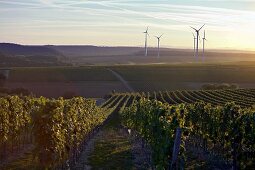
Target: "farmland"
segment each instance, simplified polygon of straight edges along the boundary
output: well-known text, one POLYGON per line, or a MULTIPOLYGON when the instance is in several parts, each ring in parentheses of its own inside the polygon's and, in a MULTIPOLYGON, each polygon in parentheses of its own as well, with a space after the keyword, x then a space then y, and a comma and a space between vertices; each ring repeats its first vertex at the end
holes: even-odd
POLYGON ((120 0, 41 0, 37 1, 27 0, 0 1, 0 165, 0 170, 208 170, 255 170, 255 22, 255 0, 212 0, 202 1, 174 0, 170 1, 164 0, 120 0))
POLYGON ((66 67, 36 67, 12 68, 8 80, 4 83, 5 87, 13 88, 24 87, 35 93, 34 97, 5 96, 1 98, 2 108, 8 114, 1 114, 2 118, 7 118, 18 127, 13 127, 11 123, 5 123, 5 137, 1 142, 1 147, 5 152, 1 152, 2 168, 7 169, 20 167, 24 169, 29 169, 39 167, 65 169, 69 167, 81 169, 94 168, 112 169, 116 168, 123 169, 149 169, 153 168, 164 169, 169 167, 176 129, 180 128, 185 132, 182 136, 181 149, 177 157, 179 162, 176 166, 188 169, 200 168, 205 169, 227 169, 233 166, 244 168, 254 167, 252 155, 254 147, 252 143, 253 124, 251 120, 254 113, 255 96, 254 83, 255 68, 252 63, 242 63, 220 63, 201 64, 197 63, 175 64, 129 65, 66 67), (228 139, 217 127, 223 127, 226 122, 217 121, 223 117, 233 123, 228 124, 229 128, 225 129, 226 134, 233 134, 232 127, 239 126, 238 132, 243 135, 239 143, 231 143, 232 139, 228 139), (220 84, 225 83, 236 85, 234 89, 201 90, 202 85, 210 83, 220 84), (48 99, 53 97, 57 98, 69 91, 85 98, 60 99, 48 99), (48 159, 44 159, 42 155, 36 154, 35 149, 40 152, 47 148, 59 148, 51 153, 47 152, 41 154, 48 155, 48 159), (232 154, 231 150, 232 144, 237 146, 236 155, 232 154), (22 113, 23 117, 14 117, 10 116, 18 112, 22 113), (96 104, 93 99, 85 99, 90 98, 101 98, 100 102, 96 104), (236 118, 230 116, 231 110, 235 110, 236 118), (158 141, 167 151, 158 147, 158 141), (20 157, 11 156, 15 153, 20 153, 20 157), (41 94, 50 98, 38 98, 41 94), (242 156, 242 159, 236 160, 235 156, 242 156), (10 133, 9 129, 16 129, 14 133, 10 133), (44 140, 52 141, 52 143, 40 142, 44 140), (182 112, 186 113, 184 117, 180 116, 182 112), (65 129, 61 131, 56 127, 61 127, 65 129), (177 119, 176 123, 168 121, 177 119), (163 110, 164 114, 156 114, 163 110), (68 121, 74 122, 72 127, 68 121), (218 125, 214 129, 213 122, 218 125), (44 124, 39 119, 45 119, 44 124), (5 160, 6 155, 11 159, 5 160), (196 125, 195 121, 199 121, 199 125, 196 125), (37 129, 44 129, 40 133, 37 129), (171 135, 158 135, 167 133, 171 135), (147 112, 151 114, 148 118, 147 112), (243 122, 247 122, 247 127, 243 122), (64 163, 68 160, 68 164, 64 163))
POLYGON ((116 72, 126 80, 135 91, 146 92, 170 90, 199 90, 203 84, 214 83, 223 83, 236 84, 243 88, 252 88, 255 84, 255 68, 253 63, 245 62, 239 62, 237 63, 232 63, 196 64, 192 63, 182 64, 140 65, 127 65, 105 66, 64 67, 18 68, 13 68, 10 73, 10 77, 5 86, 13 88, 23 87, 40 96, 41 95, 48 97, 58 97, 63 95, 67 91, 71 91, 81 96, 88 97, 99 98, 110 93, 113 89, 117 92, 124 92, 128 90, 123 86, 122 82, 107 69, 110 69, 116 72))
POLYGON ((255 89, 240 89, 233 90, 167 91, 163 92, 119 93, 112 94, 104 103, 97 107, 93 101, 80 98, 74 98, 70 100, 25 97, 21 98, 14 96, 1 98, 1 104, 8 103, 2 110, 9 111, 1 115, 7 117, 10 123, 5 124, 4 138, 1 142, 6 151, 1 153, 3 159, 6 154, 10 155, 14 152, 25 151, 29 152, 21 158, 8 163, 3 167, 12 168, 18 167, 27 168, 43 167, 65 169, 65 160, 69 160, 68 167, 85 169, 89 166, 101 168, 130 168, 139 166, 131 159, 132 155, 144 161, 144 168, 156 167, 162 169, 169 167, 169 153, 161 147, 172 150, 175 130, 180 126, 184 132, 181 140, 188 143, 182 143, 178 161, 184 162, 180 166, 190 168, 198 167, 207 169, 222 168, 229 168, 234 165, 237 167, 250 168, 254 166, 253 161, 254 137, 254 124, 253 120, 254 112, 255 89), (213 156, 217 163, 208 158, 202 158, 194 152, 194 148, 207 156, 213 156), (140 145, 139 151, 152 158, 148 159, 142 155, 138 155, 134 151, 135 145, 140 145), (234 135, 236 150, 236 155, 231 152, 233 141, 228 134, 234 135), (140 135, 129 136, 125 128, 131 128, 132 132, 140 135), (17 112, 23 113, 20 117, 7 116, 17 112), (239 124, 238 135, 232 128, 239 124), (38 156, 31 148, 41 150, 38 156), (46 148, 59 148, 49 153, 46 148), (15 133, 11 133, 7 130, 15 128, 15 133), (234 159, 237 155, 242 155, 242 159, 234 159), (37 162, 32 163, 32 157, 36 157, 37 162), (94 140, 94 145, 88 144, 90 140, 94 140), (48 155, 48 159, 44 159, 43 155, 48 155), (24 122, 18 125, 14 122, 24 122), (223 133, 218 128, 224 128, 223 133), (240 141, 239 134, 243 134, 240 141), (54 143, 42 142, 46 140, 54 143), (94 150, 87 150, 94 146, 94 150), (109 156, 102 156, 102 152, 109 156), (31 122, 35 123, 32 129, 31 122), (17 127, 12 126, 12 121, 17 127), (31 147, 27 151, 27 145, 31 147), (8 109, 8 105, 13 109, 8 109), (222 145, 222 149, 217 148, 222 145), (145 151, 149 149, 151 152, 145 151))

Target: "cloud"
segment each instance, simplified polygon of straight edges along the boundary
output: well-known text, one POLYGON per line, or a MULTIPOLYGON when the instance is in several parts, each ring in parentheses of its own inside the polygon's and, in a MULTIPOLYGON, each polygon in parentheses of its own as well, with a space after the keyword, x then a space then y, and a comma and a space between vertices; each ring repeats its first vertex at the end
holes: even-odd
MULTIPOLYGON (((112 34, 122 33, 123 28, 126 32, 131 31, 135 32, 139 29, 142 29, 148 25, 153 30, 161 32, 176 33, 181 31, 183 34, 190 33, 190 26, 198 27, 202 24, 206 23, 206 29, 212 32, 230 34, 236 36, 245 33, 249 33, 255 31, 255 23, 251 22, 255 17, 255 12, 251 10, 246 10, 241 7, 229 9, 230 6, 217 6, 217 0, 193 0, 197 3, 192 4, 187 0, 182 0, 181 3, 177 1, 159 0, 71 0, 14 0, 10 1, 4 0, 0 0, 0 11, 2 16, 0 19, 1 25, 5 30, 17 28, 34 31, 39 34, 42 31, 54 31, 60 33, 65 30, 85 30, 89 32, 91 30, 100 32, 103 28, 107 28, 109 32, 112 28, 112 34), (205 1, 211 2, 215 2, 215 6, 206 5, 205 1)), ((220 2, 227 2, 231 3, 233 1, 227 0, 220 0, 220 2)), ((246 4, 255 2, 251 1, 245 0, 246 4)), ((240 0, 234 0, 237 2, 244 2, 240 0)))
POLYGON ((179 22, 185 24, 189 24, 193 23, 196 24, 200 24, 205 23, 214 26, 230 27, 251 24, 250 22, 255 16, 255 12, 251 11, 229 9, 210 7, 197 6, 185 5, 161 4, 144 4, 142 10, 136 7, 143 4, 132 4, 115 2, 101 2, 98 4, 116 9, 118 9, 123 13, 136 15, 158 20, 163 20, 169 23, 173 21, 179 22), (154 9, 154 11, 150 10, 154 9))
MULTIPOLYGON (((96 20, 100 20, 103 16, 107 22, 107 17, 114 18, 116 23, 120 23, 127 21, 131 23, 138 24, 153 25, 164 29, 175 30, 177 29, 176 25, 184 25, 177 28, 180 30, 186 31, 185 27, 189 25, 199 25, 205 23, 214 31, 226 31, 248 25, 253 18, 255 18, 255 12, 251 11, 238 10, 221 8, 187 5, 178 5, 165 1, 159 1, 159 3, 153 3, 146 1, 110 0, 100 0, 96 1, 82 0, 77 1, 69 0, 39 0, 38 3, 32 3, 16 1, 0 1, 2 3, 21 5, 25 5, 36 8, 42 8, 44 11, 48 8, 55 11, 59 10, 71 14, 75 13, 78 15, 84 15, 93 17, 96 20)), ((76 20, 85 21, 82 17, 77 16, 76 20)), ((54 19, 61 19, 62 15, 57 15, 54 19)), ((252 23, 250 27, 254 27, 252 23)), ((94 23, 88 23, 92 25, 94 23)))
POLYGON ((39 5, 36 3, 27 2, 13 1, 6 1, 0 0, 0 4, 15 5, 17 6, 15 7, 20 6, 31 6, 29 7, 33 6, 34 7, 39 5))

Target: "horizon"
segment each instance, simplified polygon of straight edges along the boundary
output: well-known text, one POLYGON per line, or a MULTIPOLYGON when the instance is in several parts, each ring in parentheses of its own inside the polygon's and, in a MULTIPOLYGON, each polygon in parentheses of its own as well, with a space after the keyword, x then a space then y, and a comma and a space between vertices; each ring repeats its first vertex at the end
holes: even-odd
MULTIPOLYGON (((122 46, 135 47, 144 47, 144 32, 147 26, 149 26, 150 37, 148 41, 150 47, 156 47, 156 40, 153 35, 164 34, 160 45, 165 48, 186 49, 193 49, 193 39, 190 26, 197 28, 205 24, 205 28, 207 35, 206 49, 213 50, 228 50, 255 51, 255 36, 252 31, 255 30, 255 24, 250 22, 255 16, 255 0, 236 0, 232 1, 228 0, 205 0, 207 1, 196 0, 191 2, 187 0, 175 1, 169 2, 165 0, 151 0, 150 2, 143 0, 123 0, 119 1, 113 0, 83 1, 65 0, 39 0, 35 1, 29 0, 24 1, 18 0, 12 1, 0 0, 0 10, 1 14, 0 21, 2 25, 0 29, 2 33, 0 36, 1 41, 9 43, 32 45, 52 44, 65 45, 82 45, 103 46, 118 47, 122 46)), ((201 38, 203 36, 201 31, 201 38)))
MULTIPOLYGON (((105 46, 101 45, 85 44, 20 44, 12 42, 0 42, 0 45, 3 44, 17 45, 26 46, 65 46, 82 47, 100 47, 105 48, 103 47, 110 48, 140 48, 144 49, 144 46, 130 46, 126 45, 120 46, 105 46)), ((210 48, 212 49, 208 49, 205 51, 212 52, 230 52, 237 53, 241 52, 250 53, 255 53, 255 50, 250 49, 250 50, 243 49, 239 49, 223 48, 210 48)), ((168 49, 179 50, 190 50, 194 51, 194 49, 192 48, 187 48, 166 46, 161 46, 161 49, 168 49)), ((148 46, 148 49, 155 49, 156 51, 157 47, 155 46, 148 46)), ((201 49, 198 51, 201 52, 201 49)))

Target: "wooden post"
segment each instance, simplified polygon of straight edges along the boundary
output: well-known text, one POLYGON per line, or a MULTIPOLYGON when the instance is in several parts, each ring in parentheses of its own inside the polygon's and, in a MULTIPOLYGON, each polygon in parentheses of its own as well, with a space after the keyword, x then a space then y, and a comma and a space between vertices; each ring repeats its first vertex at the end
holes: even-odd
POLYGON ((232 160, 233 158, 232 165, 232 170, 237 170, 238 169, 237 166, 237 154, 236 147, 237 147, 235 142, 233 142, 232 147, 232 160))
POLYGON ((176 166, 177 161, 180 148, 181 140, 181 136, 182 132, 180 127, 179 126, 176 130, 176 132, 174 144, 172 155, 172 157, 170 169, 171 169, 175 168, 173 167, 176 166))

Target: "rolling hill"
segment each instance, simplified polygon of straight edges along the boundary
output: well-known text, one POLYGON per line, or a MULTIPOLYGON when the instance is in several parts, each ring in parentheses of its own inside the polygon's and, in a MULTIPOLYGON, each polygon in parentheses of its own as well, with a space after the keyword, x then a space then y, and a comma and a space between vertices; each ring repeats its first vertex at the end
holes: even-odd
POLYGON ((0 43, 0 57, 1 59, 0 66, 8 67, 15 66, 48 66, 71 65, 81 66, 86 65, 105 65, 128 64, 164 64, 175 63, 206 62, 226 62, 255 61, 255 53, 253 52, 232 50, 206 50, 204 59, 201 53, 199 54, 199 58, 194 57, 194 51, 190 49, 161 48, 160 54, 160 58, 157 57, 157 48, 149 48, 147 57, 144 56, 144 47, 108 47, 100 46, 78 45, 35 45, 24 45, 5 43, 0 43))
POLYGON ((57 65, 61 65, 65 62, 66 58, 63 54, 47 46, 32 46, 15 44, 7 43, 0 43, 0 55, 1 61, 0 65, 3 66, 44 66, 57 65))

